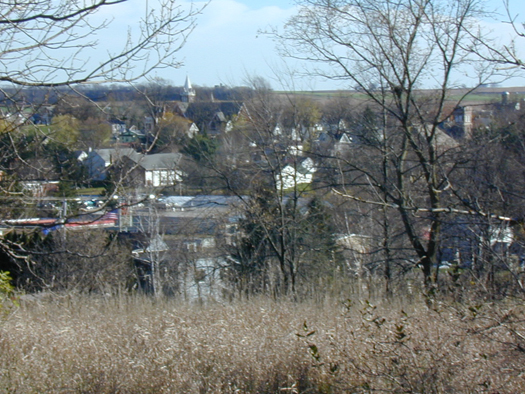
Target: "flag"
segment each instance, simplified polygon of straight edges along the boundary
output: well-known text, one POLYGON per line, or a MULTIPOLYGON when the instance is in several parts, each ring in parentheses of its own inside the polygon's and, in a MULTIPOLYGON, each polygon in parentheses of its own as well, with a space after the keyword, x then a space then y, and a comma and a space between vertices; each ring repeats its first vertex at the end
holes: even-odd
POLYGON ((114 221, 118 220, 118 209, 114 209, 114 210, 106 212, 99 220, 114 220, 114 221))

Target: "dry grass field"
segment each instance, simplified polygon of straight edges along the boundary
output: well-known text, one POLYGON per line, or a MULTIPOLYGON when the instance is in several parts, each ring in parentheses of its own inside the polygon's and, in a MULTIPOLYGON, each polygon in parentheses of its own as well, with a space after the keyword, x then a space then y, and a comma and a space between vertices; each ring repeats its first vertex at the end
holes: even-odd
POLYGON ((225 304, 209 303, 202 305, 183 304, 174 300, 157 300, 140 297, 102 299, 92 297, 55 296, 41 299, 22 300, 19 307, 3 320, 0 326, 0 392, 5 393, 494 393, 525 393, 525 309, 520 301, 458 305, 446 302, 429 309, 423 302, 391 302, 374 305, 367 302, 333 301, 297 303, 262 299, 225 304))

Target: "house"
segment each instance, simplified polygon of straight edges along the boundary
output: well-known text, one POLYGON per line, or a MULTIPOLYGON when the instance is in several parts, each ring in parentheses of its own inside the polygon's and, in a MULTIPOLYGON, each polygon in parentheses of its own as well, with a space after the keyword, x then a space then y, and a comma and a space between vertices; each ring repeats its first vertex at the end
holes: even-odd
POLYGON ((211 120, 208 124, 207 130, 209 135, 213 136, 218 135, 229 132, 233 129, 233 125, 231 121, 226 119, 226 117, 222 111, 217 111, 213 116, 211 120))
POLYGON ((86 167, 89 179, 95 181, 101 181, 106 179, 107 175, 106 171, 111 164, 111 155, 110 151, 113 149, 98 149, 89 151, 88 156, 83 161, 84 166, 86 167))
POLYGON ((285 166, 277 176, 276 179, 276 186, 278 190, 285 190, 302 185, 311 184, 314 175, 317 169, 312 159, 308 157, 294 160, 293 162, 285 166))
POLYGON ((12 126, 19 126, 25 124, 32 119, 33 115, 35 111, 32 107, 24 105, 19 106, 21 107, 8 108, 10 107, 0 107, 0 116, 4 122, 12 126))
POLYGON ((501 101, 495 103, 479 104, 470 104, 458 106, 454 108, 449 117, 439 125, 440 129, 452 137, 459 140, 471 138, 472 134, 475 129, 483 129, 487 128, 499 117, 506 116, 521 110, 521 104, 517 97, 512 97, 508 91, 501 94, 501 101))
POLYGON ((314 143, 315 148, 320 154, 327 155, 338 156, 348 151, 352 147, 356 146, 356 137, 346 132, 342 132, 334 133, 324 131, 319 133, 314 143))
POLYGON ((112 134, 113 136, 117 136, 125 132, 126 130, 126 125, 124 121, 118 119, 112 118, 114 119, 110 119, 109 123, 110 123, 112 134))
MULTIPOLYGON (((452 149, 456 148, 460 146, 460 142, 455 138, 449 134, 439 127, 437 127, 433 133, 433 142, 434 148, 439 155, 443 154, 452 149)), ((426 146, 428 143, 428 137, 433 130, 433 126, 428 124, 420 125, 413 128, 414 133, 413 135, 416 140, 422 146, 426 146)))
POLYGON ((347 133, 342 133, 340 134, 334 138, 333 147, 333 154, 336 155, 341 154, 348 151, 351 146, 355 143, 354 141, 354 137, 353 137, 347 133))
POLYGON ((129 146, 136 143, 141 142, 145 137, 145 133, 139 130, 138 130, 136 126, 127 127, 125 122, 121 120, 117 119, 110 119, 109 123, 111 127, 112 135, 112 140, 119 145, 125 145, 129 146))
POLYGON ((33 180, 29 181, 21 181, 22 190, 29 192, 35 197, 43 197, 47 196, 51 193, 58 191, 59 183, 58 181, 44 180, 33 180))
POLYGON ((117 143, 121 145, 125 145, 129 146, 133 144, 139 143, 145 139, 145 134, 140 131, 133 125, 129 130, 125 130, 125 131, 115 136, 114 137, 117 143))
POLYGON ((225 246, 232 243, 232 235, 235 231, 238 214, 237 208, 245 197, 210 195, 176 196, 164 197, 154 204, 156 210, 144 209, 140 207, 130 207, 127 214, 132 215, 128 236, 135 241, 135 249, 133 255, 139 278, 139 287, 146 292, 153 292, 153 261, 158 263, 158 282, 162 284, 163 294, 179 294, 188 299, 206 298, 220 295, 222 287, 221 271, 226 265, 224 260, 225 246), (162 234, 162 242, 155 240, 155 234, 162 234), (154 227, 153 236, 149 233, 152 223, 154 227))
POLYGON ((153 133, 155 129, 155 124, 156 126, 157 121, 154 117, 150 116, 146 116, 143 121, 144 131, 147 133, 153 133))
POLYGON ((186 119, 190 120, 198 126, 202 131, 214 136, 219 135, 224 132, 229 132, 233 127, 233 120, 237 118, 242 109, 242 105, 236 102, 224 101, 200 101, 198 102, 189 103, 189 105, 183 107, 179 106, 179 110, 184 110, 183 115, 186 119))
MULTIPOLYGON (((470 267, 476 264, 476 261, 503 255, 507 254, 512 251, 511 247, 515 244, 515 240, 516 236, 511 225, 507 222, 495 223, 491 223, 484 218, 467 216, 461 216, 444 223, 442 230, 442 243, 440 253, 440 264, 444 266, 448 266, 452 264, 457 264, 462 267, 470 267)), ((499 260, 504 261, 500 259, 495 259, 495 264, 499 260)))
POLYGON ((135 153, 123 156, 124 170, 128 175, 127 183, 139 187, 158 187, 174 185, 182 181, 182 173, 178 168, 183 155, 178 153, 162 153, 147 155, 135 153))
POLYGON ((101 181, 107 179, 109 172, 118 173, 117 177, 126 175, 126 181, 131 184, 137 187, 158 187, 172 185, 182 181, 181 174, 178 168, 182 155, 178 153, 163 153, 148 155, 137 152, 130 148, 124 148, 120 149, 99 149, 90 151, 87 158, 83 162, 87 169, 89 178, 95 181, 101 181))
POLYGON ((153 238, 145 240, 145 245, 138 241, 140 248, 132 250, 132 255, 136 270, 139 288, 146 293, 151 294, 155 294, 162 290, 157 288, 157 286, 161 286, 158 270, 161 264, 166 264, 166 253, 169 249, 169 248, 160 235, 151 237, 153 238))
POLYGON ((277 123, 273 129, 272 131, 272 135, 275 137, 281 137, 283 134, 283 128, 281 124, 279 123, 277 123))
POLYGON ((31 121, 33 124, 44 125, 50 125, 53 117, 54 107, 53 105, 43 105, 35 109, 36 112, 33 113, 31 117, 31 121))
POLYGON ((190 139, 195 137, 199 132, 199 129, 197 125, 193 122, 189 122, 189 123, 186 130, 185 131, 185 136, 190 139))
POLYGON ((124 156, 135 153, 134 149, 128 148, 119 149, 109 148, 107 149, 102 149, 90 150, 83 162, 84 165, 87 169, 89 179, 96 181, 102 181, 106 179, 108 174, 107 172, 109 167, 120 160, 124 156))

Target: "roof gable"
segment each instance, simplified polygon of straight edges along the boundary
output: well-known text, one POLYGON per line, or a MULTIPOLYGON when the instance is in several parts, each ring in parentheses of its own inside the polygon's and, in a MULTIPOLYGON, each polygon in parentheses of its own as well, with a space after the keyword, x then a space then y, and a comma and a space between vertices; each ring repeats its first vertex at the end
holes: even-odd
POLYGON ((159 154, 144 155, 136 160, 132 158, 137 164, 146 170, 154 170, 173 169, 177 165, 180 160, 182 155, 178 153, 157 153, 159 154))

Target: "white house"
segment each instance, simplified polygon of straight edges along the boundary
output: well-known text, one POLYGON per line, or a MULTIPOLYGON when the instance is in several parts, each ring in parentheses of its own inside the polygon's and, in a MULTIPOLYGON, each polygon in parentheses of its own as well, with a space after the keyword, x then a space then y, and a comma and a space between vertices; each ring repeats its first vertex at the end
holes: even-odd
POLYGON ((311 158, 305 158, 303 159, 297 160, 292 163, 287 165, 282 169, 281 173, 277 175, 276 184, 277 189, 289 189, 299 185, 309 184, 312 182, 314 174, 317 170, 313 161, 311 158))
POLYGON ((163 153, 148 155, 136 153, 125 157, 132 162, 127 165, 134 167, 130 175, 133 181, 137 186, 156 187, 167 186, 174 185, 182 181, 182 173, 178 168, 182 155, 178 153, 163 153))
POLYGON ((113 119, 109 121, 111 127, 112 133, 112 135, 117 136, 125 132, 126 132, 126 126, 125 122, 117 119, 113 119))
POLYGON ((186 132, 186 136, 189 138, 194 138, 199 132, 200 131, 197 125, 193 122, 192 121, 186 132))

